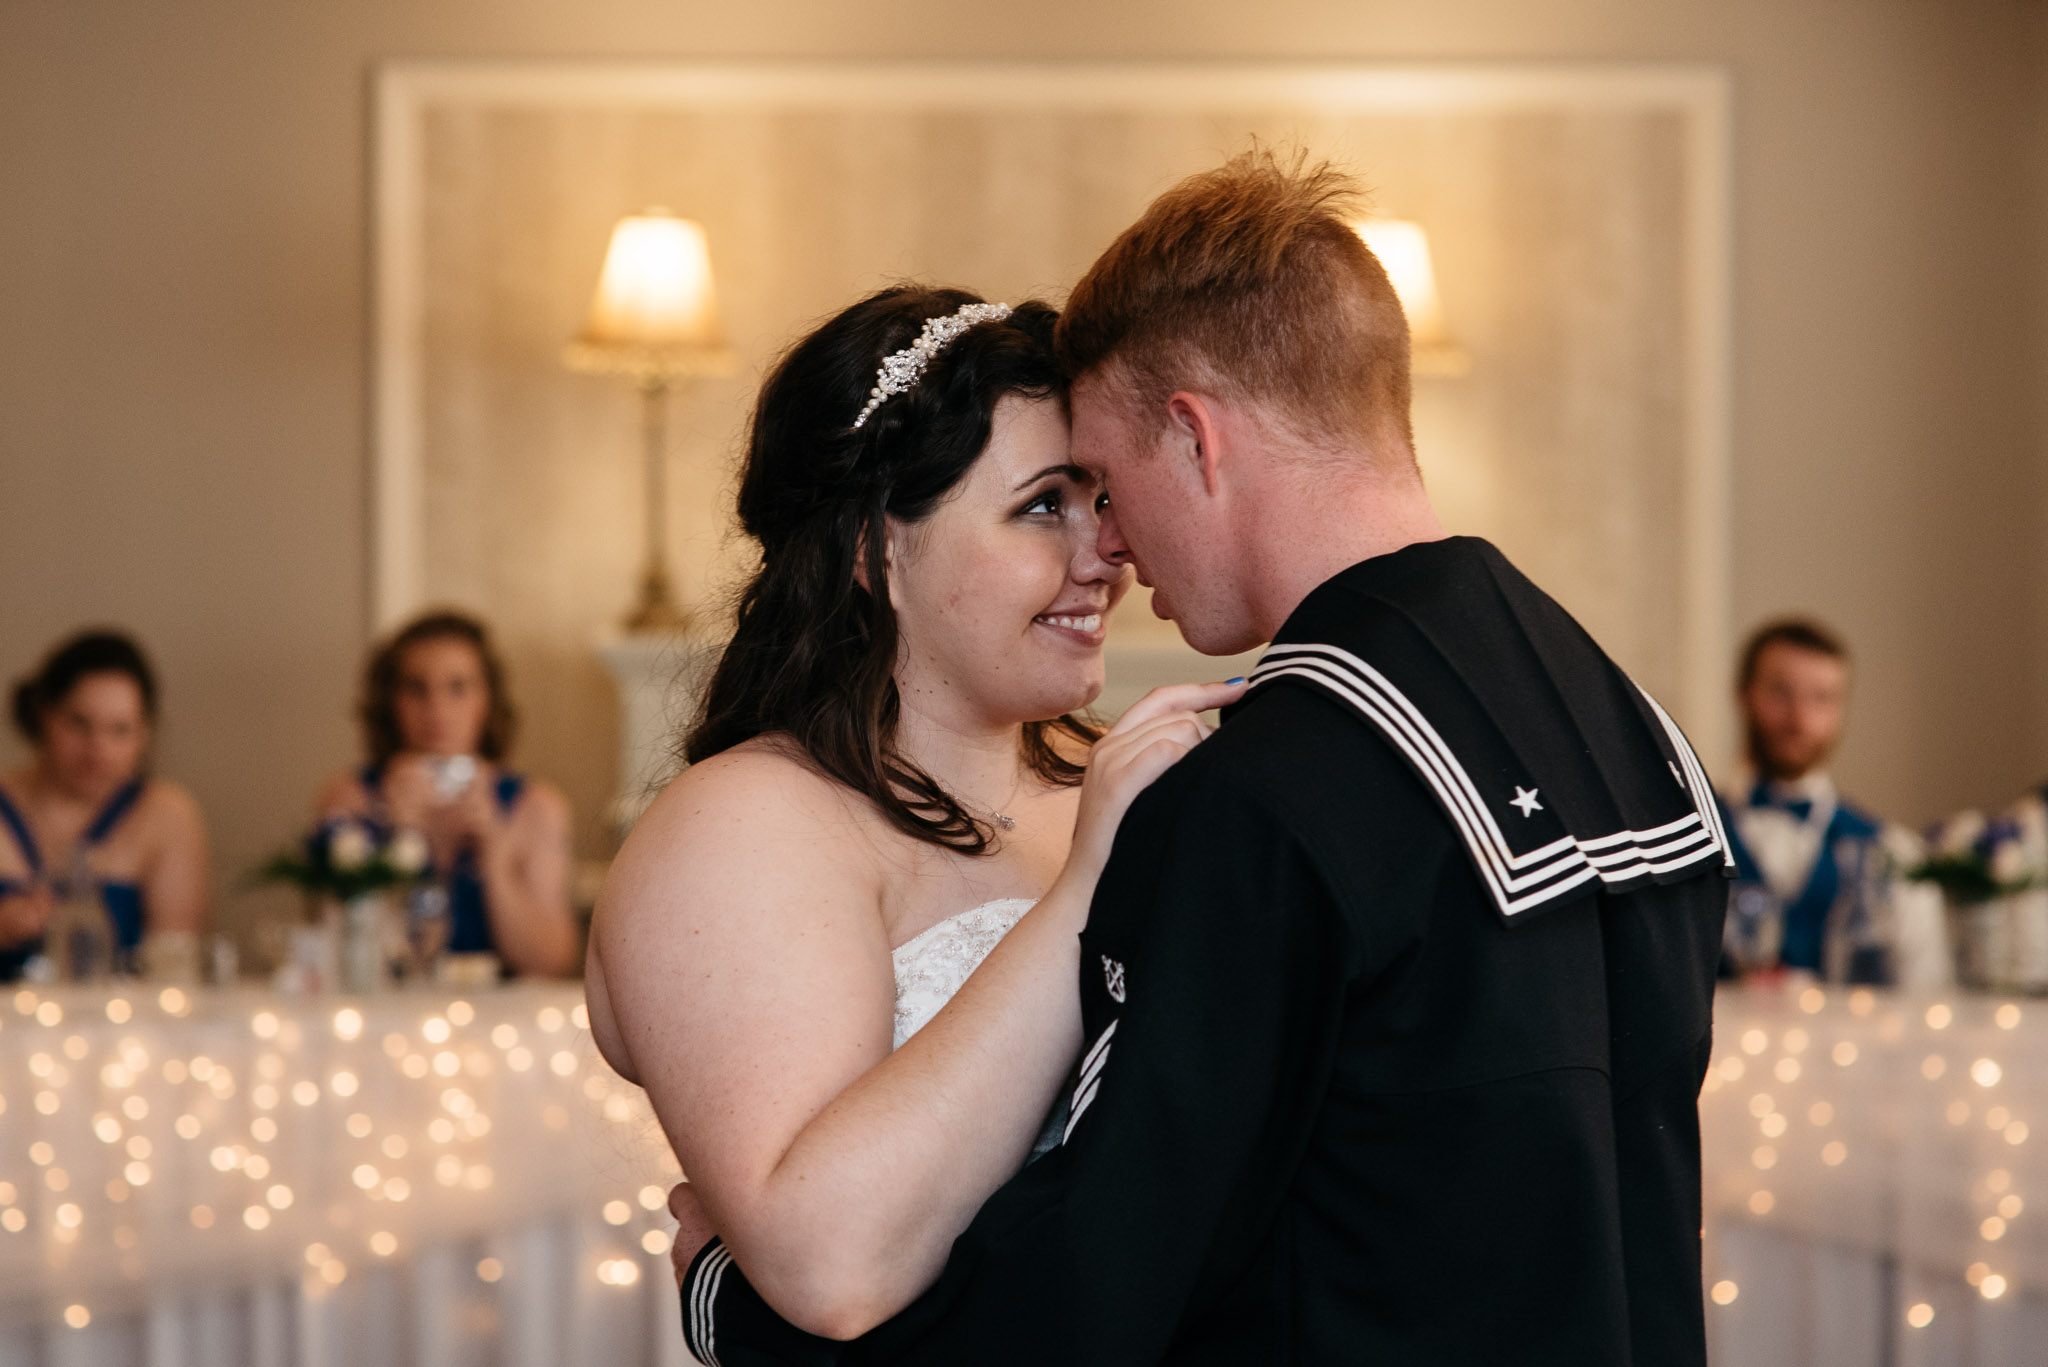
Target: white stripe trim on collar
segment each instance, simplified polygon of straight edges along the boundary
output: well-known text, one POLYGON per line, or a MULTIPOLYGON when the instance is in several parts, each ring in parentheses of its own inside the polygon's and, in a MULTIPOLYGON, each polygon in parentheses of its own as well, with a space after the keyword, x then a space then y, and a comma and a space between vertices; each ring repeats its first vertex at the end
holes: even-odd
POLYGON ((1724 867, 1734 868, 1733 845, 1722 821, 1720 807, 1710 782, 1695 752, 1675 722, 1657 700, 1646 690, 1636 686, 1663 726, 1684 767, 1688 789, 1694 800, 1696 809, 1704 814, 1723 856, 1724 867))
POLYGON ((1718 852, 1727 859, 1727 842, 1708 790, 1701 810, 1703 770, 1669 717, 1644 693, 1686 766, 1687 789, 1696 809, 1687 816, 1647 831, 1624 830, 1582 841, 1569 833, 1536 850, 1515 854, 1461 762, 1419 709, 1376 669, 1350 652, 1323 644, 1277 644, 1252 672, 1253 685, 1288 676, 1310 680, 1358 709, 1405 755, 1435 792, 1472 854, 1474 861, 1503 915, 1509 918, 1555 900, 1597 878, 1611 885, 1690 867, 1718 852))
POLYGON ((714 1305, 724 1272, 733 1260, 730 1251, 721 1244, 700 1264, 692 1286, 690 1309, 693 1333, 693 1355, 706 1367, 720 1367, 715 1351, 714 1305))

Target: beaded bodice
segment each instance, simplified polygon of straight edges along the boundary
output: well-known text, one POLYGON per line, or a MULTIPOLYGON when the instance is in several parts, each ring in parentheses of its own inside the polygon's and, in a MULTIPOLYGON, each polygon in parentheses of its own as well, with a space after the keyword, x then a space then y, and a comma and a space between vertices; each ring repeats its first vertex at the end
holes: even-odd
POLYGON ((893 1047, 899 1047, 941 1009, 1006 934, 1035 903, 1033 899, 1002 899, 981 905, 938 922, 891 952, 895 983, 893 1047))

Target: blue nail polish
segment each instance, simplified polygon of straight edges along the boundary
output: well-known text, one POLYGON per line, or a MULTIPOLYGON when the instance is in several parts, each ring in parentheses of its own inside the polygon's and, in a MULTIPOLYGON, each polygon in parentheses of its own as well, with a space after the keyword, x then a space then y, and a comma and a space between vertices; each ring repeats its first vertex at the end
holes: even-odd
POLYGON ((1224 681, 1227 686, 1239 684, 1245 682, 1244 676, 1238 676, 1224 681))

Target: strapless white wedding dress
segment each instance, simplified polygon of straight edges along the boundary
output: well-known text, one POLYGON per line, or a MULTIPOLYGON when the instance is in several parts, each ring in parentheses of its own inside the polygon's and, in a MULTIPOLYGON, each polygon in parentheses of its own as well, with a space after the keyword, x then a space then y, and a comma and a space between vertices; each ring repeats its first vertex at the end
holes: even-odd
POLYGON ((1031 899, 1002 899, 981 905, 938 922, 892 951, 895 987, 894 1046, 898 1048, 937 1014, 1006 934, 1036 902, 1031 899))
MULTIPOLYGON (((895 988, 893 1047, 899 1047, 937 1014, 1000 941, 1035 904, 1034 899, 1004 899, 992 901, 940 921, 892 951, 895 988)), ((1065 1092, 1033 1148, 1033 1159, 1056 1146, 1064 1129, 1065 1092)))

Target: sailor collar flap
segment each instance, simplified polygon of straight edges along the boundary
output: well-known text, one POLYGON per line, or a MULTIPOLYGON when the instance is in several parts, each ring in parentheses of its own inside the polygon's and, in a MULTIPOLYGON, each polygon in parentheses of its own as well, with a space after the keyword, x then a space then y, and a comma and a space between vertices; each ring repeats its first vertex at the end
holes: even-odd
POLYGON ((1320 689, 1378 732, 1422 779, 1461 840, 1502 919, 1510 924, 1601 891, 1618 893, 1651 883, 1671 883, 1734 867, 1729 841, 1704 768, 1670 715, 1605 656, 1576 623, 1484 541, 1456 537, 1361 563, 1319 588, 1291 618, 1251 676, 1253 694, 1286 680, 1320 689))

